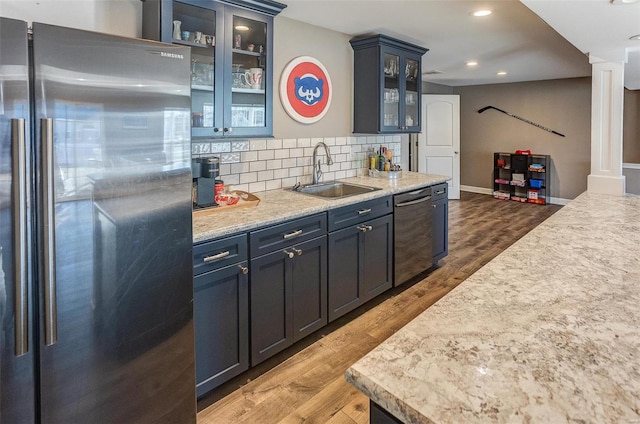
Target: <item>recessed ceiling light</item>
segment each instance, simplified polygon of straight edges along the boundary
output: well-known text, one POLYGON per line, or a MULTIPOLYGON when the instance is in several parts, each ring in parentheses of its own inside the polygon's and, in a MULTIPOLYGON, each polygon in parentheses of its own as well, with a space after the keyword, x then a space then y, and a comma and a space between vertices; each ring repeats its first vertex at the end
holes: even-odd
POLYGON ((471 67, 479 65, 478 64, 478 62, 474 61, 470 61, 466 62, 466 65, 471 67))
POLYGON ((497 71, 497 76, 503 76, 507 75, 507 72, 505 71, 499 71, 498 73, 497 71))
POLYGON ((239 25, 235 26, 235 29, 239 31, 248 31, 249 29, 249 27, 244 25, 239 25))
POLYGON ((479 10, 472 13, 472 15, 476 17, 482 17, 490 15, 493 12, 490 10, 479 10))
POLYGON ((640 40, 640 34, 635 35, 628 38, 631 40, 640 40))

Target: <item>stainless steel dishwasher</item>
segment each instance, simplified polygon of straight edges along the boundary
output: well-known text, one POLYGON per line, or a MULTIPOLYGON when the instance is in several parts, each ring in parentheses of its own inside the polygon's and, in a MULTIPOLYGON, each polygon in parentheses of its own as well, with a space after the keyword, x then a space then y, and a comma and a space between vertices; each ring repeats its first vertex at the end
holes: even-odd
POLYGON ((433 262, 432 237, 432 191, 430 187, 400 194, 394 196, 394 285, 397 286, 431 267, 433 262))

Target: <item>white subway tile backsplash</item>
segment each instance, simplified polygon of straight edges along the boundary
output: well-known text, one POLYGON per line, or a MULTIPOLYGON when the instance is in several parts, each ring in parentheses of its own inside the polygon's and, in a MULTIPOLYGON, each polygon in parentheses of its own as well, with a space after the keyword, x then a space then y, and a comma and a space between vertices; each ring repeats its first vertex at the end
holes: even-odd
POLYGON ((254 140, 250 140, 250 149, 253 150, 265 150, 267 147, 267 140, 259 139, 252 139, 254 140))
POLYGON ((241 163, 233 164, 231 165, 231 169, 230 173, 233 174, 239 174, 243 173, 250 172, 250 162, 239 162, 241 163))
POLYGON ((258 181, 265 181, 274 179, 274 171, 272 170, 266 170, 264 171, 258 172, 258 181))
POLYGON ((262 182, 257 182, 251 183, 250 182, 248 191, 250 192, 254 192, 265 191, 266 189, 266 185, 264 181, 260 181, 262 182))
POLYGON ((275 160, 271 160, 267 161, 267 169, 272 170, 281 169, 282 167, 282 160, 280 159, 273 159, 275 160))
POLYGON ((250 172, 256 172, 266 170, 267 165, 265 161, 256 161, 250 163, 250 172))
POLYGON ((274 151, 272 150, 263 150, 258 152, 258 160, 261 161, 273 160, 274 158, 274 151))
POLYGON ((282 141, 282 145, 283 149, 287 149, 296 148, 297 146, 297 139, 285 139, 282 141))
POLYGON ((289 150, 291 158, 302 157, 304 156, 304 149, 300 148, 294 148, 296 149, 291 149, 289 150))
POLYGON ((207 154, 211 152, 211 143, 192 143, 192 154, 197 155, 203 154, 207 154))
POLYGON ((271 140, 267 140, 267 148, 271 150, 279 150, 283 148, 283 140, 279 139, 275 139, 271 140))
POLYGON ((266 188, 266 190, 272 190, 282 188, 282 180, 280 179, 273 179, 275 180, 267 181, 265 182, 266 188))
POLYGON ((401 135, 386 136, 380 135, 351 136, 340 137, 287 139, 261 139, 192 143, 193 158, 205 154, 218 153, 221 159, 220 176, 228 187, 232 185, 234 189, 248 191, 261 191, 293 186, 298 182, 309 185, 312 181, 313 166, 312 161, 313 151, 318 142, 324 142, 329 148, 333 161, 331 166, 327 165, 324 149, 317 151, 323 173, 321 181, 357 176, 366 175, 368 164, 368 153, 372 148, 375 152, 382 145, 393 151, 394 163, 401 162, 401 135))
POLYGON ((235 141, 231 143, 231 151, 236 152, 249 151, 250 149, 250 144, 248 140, 246 141, 235 141))
POLYGON ((223 153, 220 155, 220 159, 221 163, 236 163, 240 162, 242 156, 238 153, 223 153))
POLYGON ((284 159, 282 160, 282 164, 283 168, 292 168, 297 166, 297 159, 295 158, 291 158, 289 159, 284 159))
POLYGON ((281 150, 276 150, 274 153, 274 158, 276 159, 280 159, 289 158, 289 149, 279 149, 281 150))
POLYGON ((289 169, 287 168, 281 168, 279 169, 275 169, 274 172, 274 178, 279 179, 285 178, 289 177, 289 169))
POLYGON ((211 143, 211 153, 223 153, 230 152, 231 150, 231 144, 228 142, 215 142, 211 143))
POLYGON ((243 162, 247 162, 256 161, 258 157, 258 152, 256 151, 250 151, 246 152, 242 152, 241 155, 241 159, 243 162))
POLYGON ((246 173, 240 174, 240 183, 243 184, 255 182, 257 181, 257 172, 250 172, 246 173))
POLYGON ((297 147, 300 148, 309 147, 313 144, 311 144, 311 139, 307 138, 299 138, 301 139, 297 139, 297 147))

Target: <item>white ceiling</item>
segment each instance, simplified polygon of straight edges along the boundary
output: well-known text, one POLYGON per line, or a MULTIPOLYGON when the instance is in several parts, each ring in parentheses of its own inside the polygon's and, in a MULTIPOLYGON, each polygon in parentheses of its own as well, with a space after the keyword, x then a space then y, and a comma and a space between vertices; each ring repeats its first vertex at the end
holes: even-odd
MULTIPOLYGON (((630 27, 640 34, 640 3, 620 6, 611 4, 609 0, 492 0, 279 0, 289 6, 281 14, 286 17, 354 36, 368 34, 381 33, 423 46, 429 49, 423 58, 423 81, 454 86, 501 83, 591 76, 588 53, 598 51, 605 60, 609 58, 605 55, 625 48, 630 34, 626 35, 630 27), (486 17, 478 18, 471 16, 472 11, 489 8, 493 13, 486 17), (471 68, 464 64, 470 60, 478 61, 478 66, 471 68), (507 71, 507 76, 496 76, 497 71, 507 71), (639 10, 633 19, 633 9, 639 10)), ((636 44, 640 50, 640 40, 636 44)))

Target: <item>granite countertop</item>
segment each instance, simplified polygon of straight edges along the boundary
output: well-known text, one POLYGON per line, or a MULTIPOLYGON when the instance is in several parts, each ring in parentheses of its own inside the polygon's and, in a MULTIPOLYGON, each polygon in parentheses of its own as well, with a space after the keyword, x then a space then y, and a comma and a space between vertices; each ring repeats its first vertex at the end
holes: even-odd
POLYGON ((402 421, 416 423, 529 423, 640 423, 640 196, 623 197, 584 193, 517 242, 347 370, 346 379, 402 421))
POLYGON ((219 237, 274 224, 315 213, 326 211, 330 209, 413 189, 433 185, 447 181, 448 177, 440 175, 424 174, 404 171, 402 177, 397 179, 386 179, 367 177, 353 177, 338 180, 346 182, 380 188, 380 190, 364 194, 337 199, 324 199, 282 189, 253 193, 261 199, 257 207, 237 208, 231 208, 203 216, 193 217, 193 237, 194 243, 202 242, 219 237))

